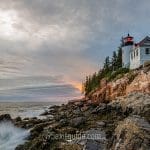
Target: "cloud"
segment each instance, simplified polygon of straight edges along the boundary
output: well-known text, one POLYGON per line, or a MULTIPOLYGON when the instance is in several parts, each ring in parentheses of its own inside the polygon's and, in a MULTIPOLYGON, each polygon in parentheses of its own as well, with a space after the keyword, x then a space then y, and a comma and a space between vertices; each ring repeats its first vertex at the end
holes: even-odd
POLYGON ((1 30, 0 41, 0 71, 1 69, 0 77, 32 76, 40 75, 41 76, 53 76, 60 75, 64 82, 69 82, 75 85, 81 82, 86 75, 98 70, 106 55, 111 55, 112 51, 117 49, 120 43, 120 38, 129 31, 137 37, 137 40, 147 35, 149 28, 150 20, 146 18, 150 17, 149 10, 150 1, 148 0, 139 1, 135 0, 132 1, 128 0, 124 1, 116 0, 61 0, 43 0, 6 0, 0 2, 0 26, 1 30))

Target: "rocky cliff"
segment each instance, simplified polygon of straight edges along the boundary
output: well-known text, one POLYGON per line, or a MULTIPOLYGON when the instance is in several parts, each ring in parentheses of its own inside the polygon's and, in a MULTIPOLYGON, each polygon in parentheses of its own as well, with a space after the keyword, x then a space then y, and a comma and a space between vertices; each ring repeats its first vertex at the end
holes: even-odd
POLYGON ((150 93, 150 66, 147 66, 147 67, 137 70, 129 71, 131 72, 127 73, 120 77, 121 76, 119 76, 113 80, 114 81, 109 82, 105 79, 102 80, 100 84, 100 87, 102 88, 99 88, 91 92, 86 98, 88 101, 89 99, 96 103, 103 102, 108 102, 114 100, 116 97, 128 95, 130 93, 135 92, 150 93))
POLYGON ((64 104, 60 106, 53 106, 49 108, 49 110, 42 114, 47 118, 43 119, 33 118, 29 118, 21 119, 19 116, 15 119, 11 119, 10 115, 4 115, 0 116, 0 122, 8 120, 18 127, 25 128, 30 130, 30 135, 25 143, 16 147, 16 150, 61 150, 150 150, 150 67, 146 67, 141 69, 132 71, 126 74, 122 77, 118 77, 114 80, 110 82, 105 81, 107 80, 102 80, 101 84, 101 88, 94 91, 87 97, 84 99, 76 101, 72 101, 67 104, 64 104))
MULTIPOLYGON (((47 119, 39 120, 35 118, 26 120, 16 119, 14 120, 14 124, 21 127, 30 129, 30 136, 27 142, 17 147, 16 150, 58 150, 56 149, 63 150, 149 150, 150 148, 150 98, 149 94, 135 92, 121 98, 117 98, 116 100, 109 103, 101 103, 97 105, 93 103, 90 104, 85 101, 72 102, 65 105, 59 106, 54 106, 50 107, 49 111, 46 113, 47 119), (53 118, 49 118, 48 114, 52 114, 55 116, 53 118)), ((3 115, 4 117, 9 115, 3 115)))

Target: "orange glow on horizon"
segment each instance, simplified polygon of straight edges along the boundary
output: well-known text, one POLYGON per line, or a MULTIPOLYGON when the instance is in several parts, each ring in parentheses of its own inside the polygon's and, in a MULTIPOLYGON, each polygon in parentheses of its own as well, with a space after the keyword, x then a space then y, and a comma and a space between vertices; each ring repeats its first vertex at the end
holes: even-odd
POLYGON ((70 81, 70 84, 74 86, 72 87, 74 87, 80 91, 81 93, 82 91, 82 84, 79 82, 74 81, 70 81))
POLYGON ((82 85, 79 83, 73 83, 73 86, 82 92, 82 85))

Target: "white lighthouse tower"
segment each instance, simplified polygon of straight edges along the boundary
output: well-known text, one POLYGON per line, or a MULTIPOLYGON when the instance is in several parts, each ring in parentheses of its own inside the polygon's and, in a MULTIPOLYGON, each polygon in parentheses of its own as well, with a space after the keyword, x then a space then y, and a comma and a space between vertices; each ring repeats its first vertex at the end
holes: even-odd
POLYGON ((127 36, 123 38, 122 49, 122 67, 125 68, 129 68, 130 66, 130 54, 132 50, 134 43, 133 39, 135 39, 133 37, 128 34, 127 36))

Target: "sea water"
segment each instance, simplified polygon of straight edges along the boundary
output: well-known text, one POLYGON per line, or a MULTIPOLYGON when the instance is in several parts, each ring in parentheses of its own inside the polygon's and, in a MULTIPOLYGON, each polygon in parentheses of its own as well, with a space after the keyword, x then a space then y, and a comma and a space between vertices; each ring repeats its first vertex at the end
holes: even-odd
MULTIPOLYGON (((63 83, 53 82, 53 79, 49 79, 49 77, 20 77, 22 78, 4 79, 0 79, 0 115, 3 114, 10 114, 12 118, 18 117, 19 116, 22 118, 26 118, 26 117, 30 118, 35 117, 41 118, 40 114, 47 110, 50 106, 55 105, 62 105, 60 104, 65 103, 69 100, 78 98, 81 94, 78 90, 71 85, 67 85, 63 83)), ((29 133, 29 131, 21 129, 16 127, 10 122, 1 122, 0 125, 0 150, 14 150, 16 146, 24 142, 29 133)))
POLYGON ((10 122, 1 122, 0 125, 0 150, 14 150, 17 145, 24 143, 26 139, 29 135, 29 131, 28 130, 22 129, 16 127, 10 122))
POLYGON ((63 103, 61 102, 0 102, 0 115, 5 114, 10 114, 12 118, 14 118, 20 116, 22 118, 26 118, 26 117, 30 118, 35 117, 40 117, 39 115, 43 113, 44 111, 48 110, 49 107, 53 105, 59 105, 63 103))
MULTIPOLYGON (((40 118, 40 114, 47 110, 50 106, 55 105, 61 104, 61 102, 57 103, 59 102, 0 102, 0 115, 3 114, 10 114, 12 118, 14 118, 20 116, 23 118, 30 117, 28 118, 36 117, 40 118)), ((7 121, 5 122, 0 122, 0 150, 13 150, 19 145, 24 143, 29 135, 29 130, 22 129, 14 126, 11 122, 7 121)))

